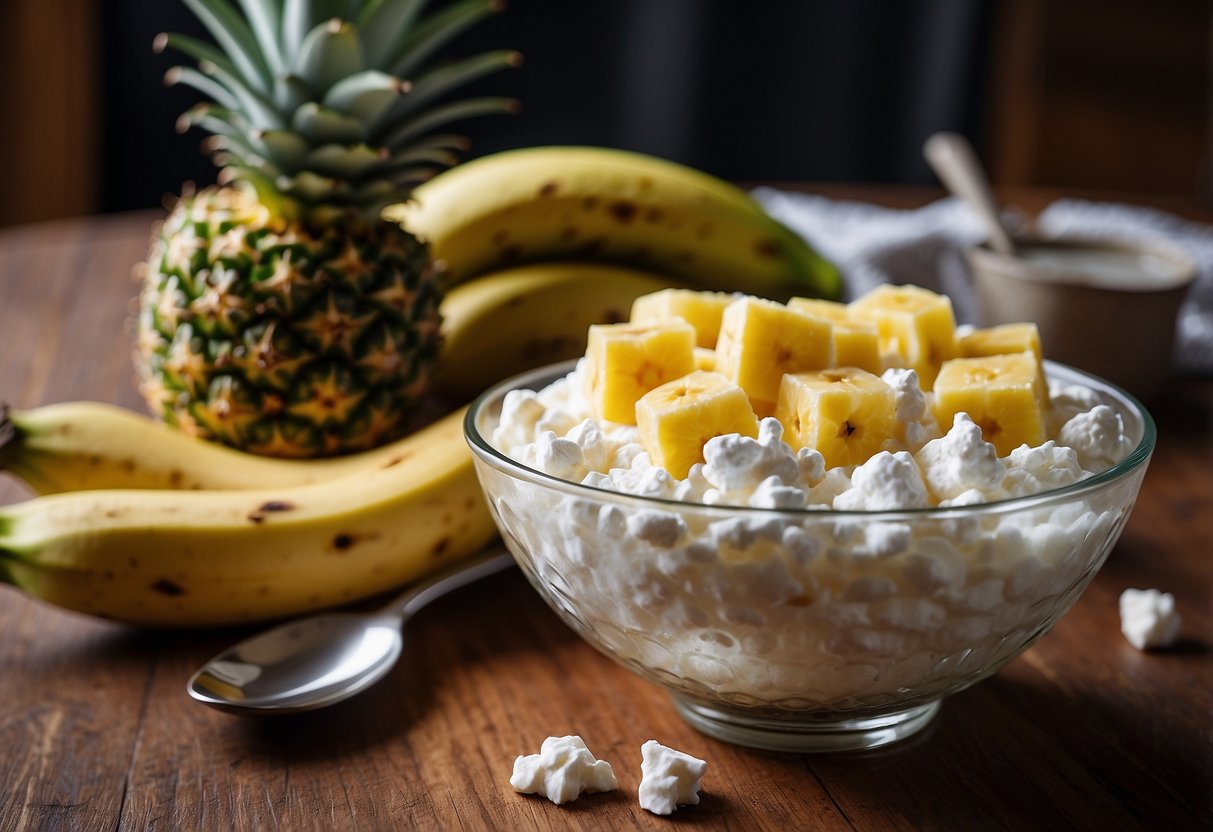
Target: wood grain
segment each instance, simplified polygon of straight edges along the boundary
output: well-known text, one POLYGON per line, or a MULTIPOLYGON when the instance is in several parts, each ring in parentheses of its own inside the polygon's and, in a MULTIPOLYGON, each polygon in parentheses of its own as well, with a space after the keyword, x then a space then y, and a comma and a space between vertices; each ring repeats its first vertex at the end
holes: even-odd
MULTIPOLYGON (((907 742, 874 752, 815 757, 747 751, 701 736, 678 718, 664 693, 594 651, 567 629, 514 572, 437 601, 409 625, 403 664, 370 692, 322 713, 263 721, 234 718, 194 704, 184 694, 185 679, 199 663, 249 631, 157 634, 62 613, 0 586, 0 829, 656 829, 787 830, 1056 829, 1207 829, 1213 800, 1210 524, 1213 513, 1213 382, 1175 382, 1154 409, 1161 428, 1157 452, 1125 535, 1092 585, 1052 633, 989 680, 949 699, 935 724, 907 742), (561 807, 511 791, 507 780, 514 756, 536 751, 544 736, 578 732, 596 754, 613 762, 621 789, 561 807), (640 745, 651 737, 709 760, 702 803, 663 820, 638 809, 640 745), (1184 642, 1168 653, 1138 653, 1119 634, 1116 601, 1125 586, 1158 586, 1174 592, 1184 616, 1184 642)), ((130 378, 128 306, 137 291, 129 272, 145 251, 150 214, 32 226, 0 232, 0 397, 19 407, 85 397, 141 409, 130 378)), ((23 498, 22 488, 0 481, 0 503, 23 498)), ((857 193, 891 202, 920 198, 870 189, 857 193)))

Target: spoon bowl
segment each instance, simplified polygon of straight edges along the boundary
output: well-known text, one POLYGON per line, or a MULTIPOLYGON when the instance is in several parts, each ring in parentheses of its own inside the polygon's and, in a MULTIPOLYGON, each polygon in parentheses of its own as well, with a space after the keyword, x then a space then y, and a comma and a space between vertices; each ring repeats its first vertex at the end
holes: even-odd
POLYGON ((199 668, 186 683, 190 698, 227 712, 244 715, 265 715, 298 713, 325 707, 354 696, 383 678, 394 666, 402 653, 402 625, 428 602, 480 578, 502 571, 515 561, 502 548, 496 548, 470 562, 460 563, 410 588, 380 610, 369 613, 331 612, 285 623, 223 651, 199 668))

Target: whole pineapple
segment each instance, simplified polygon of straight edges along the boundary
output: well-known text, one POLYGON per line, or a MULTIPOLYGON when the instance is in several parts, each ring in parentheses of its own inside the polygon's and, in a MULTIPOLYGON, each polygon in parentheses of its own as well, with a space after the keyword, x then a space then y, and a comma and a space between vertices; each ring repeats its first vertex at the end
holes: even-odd
POLYGON ((460 0, 423 16, 424 0, 239 0, 243 15, 227 0, 185 0, 220 47, 181 35, 160 35, 156 46, 175 48, 197 59, 199 66, 170 69, 167 81, 192 85, 213 99, 183 114, 178 128, 200 127, 213 133, 207 144, 221 170, 219 187, 184 193, 153 237, 140 297, 136 359, 141 391, 154 412, 183 431, 265 455, 297 457, 343 453, 379 444, 401 433, 426 386, 439 346, 440 276, 422 243, 378 214, 385 205, 406 199, 412 185, 455 163, 467 140, 433 132, 456 119, 515 109, 512 99, 480 98, 433 104, 453 87, 518 62, 517 52, 498 51, 429 68, 434 50, 500 5, 496 0, 460 0))

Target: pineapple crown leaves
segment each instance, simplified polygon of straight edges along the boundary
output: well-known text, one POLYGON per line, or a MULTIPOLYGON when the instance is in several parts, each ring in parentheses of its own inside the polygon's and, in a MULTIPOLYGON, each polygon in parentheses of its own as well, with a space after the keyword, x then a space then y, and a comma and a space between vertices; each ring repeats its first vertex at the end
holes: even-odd
POLYGON ((193 86, 210 100, 183 113, 176 126, 181 133, 195 126, 214 134, 203 145, 221 169, 220 182, 246 182, 273 214, 290 218, 304 216, 322 220, 351 210, 373 217, 384 205, 405 199, 414 185, 457 163, 470 144, 463 136, 435 132, 453 122, 477 116, 518 111, 516 99, 490 96, 443 101, 454 90, 481 77, 522 64, 519 53, 504 49, 432 66, 429 61, 440 48, 475 23, 503 8, 502 0, 458 0, 425 14, 426 0, 234 0, 195 0, 183 0, 211 34, 214 44, 181 34, 159 34, 154 45, 157 52, 171 47, 195 59, 197 67, 175 66, 165 76, 166 83, 193 86))

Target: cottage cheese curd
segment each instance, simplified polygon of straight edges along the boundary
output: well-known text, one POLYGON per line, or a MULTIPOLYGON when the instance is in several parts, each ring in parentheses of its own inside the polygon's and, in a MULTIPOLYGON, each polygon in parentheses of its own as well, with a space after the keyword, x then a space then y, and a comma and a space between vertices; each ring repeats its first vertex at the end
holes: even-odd
POLYGON ((642 808, 655 814, 666 815, 672 814, 679 805, 698 805, 700 784, 707 768, 707 762, 663 745, 654 740, 648 740, 642 746, 642 780, 639 787, 639 803, 642 808))
POLYGON ((1178 635, 1181 623, 1173 595, 1156 589, 1141 590, 1130 588, 1121 593, 1119 605, 1122 633, 1133 646, 1140 650, 1168 647, 1173 644, 1178 635))
POLYGON ((532 794, 540 794, 558 805, 574 800, 584 793, 611 791, 618 787, 610 762, 596 759, 579 736, 553 737, 544 740, 539 753, 516 757, 510 782, 515 791, 532 794))
POLYGON ((508 392, 490 441, 503 453, 531 468, 603 490, 667 501, 646 503, 539 486, 505 477, 486 487, 505 535, 525 541, 526 556, 562 614, 618 658, 692 698, 751 707, 840 712, 877 708, 913 695, 923 701, 981 677, 1041 634, 1072 603, 1127 516, 1136 478, 1086 495, 1023 505, 1005 501, 1078 482, 1122 459, 1133 446, 1116 411, 1085 387, 1053 388, 1051 440, 1036 448, 1020 447, 1002 459, 963 413, 942 433, 911 369, 883 374, 896 393, 898 436, 862 465, 826 469, 820 453, 790 448, 778 420, 763 419, 756 439, 733 435, 713 438, 682 481, 651 463, 634 427, 594 423, 576 371, 541 390, 508 392), (897 510, 926 508, 938 511, 897 514, 897 510), (893 512, 873 516, 835 512, 893 512))

